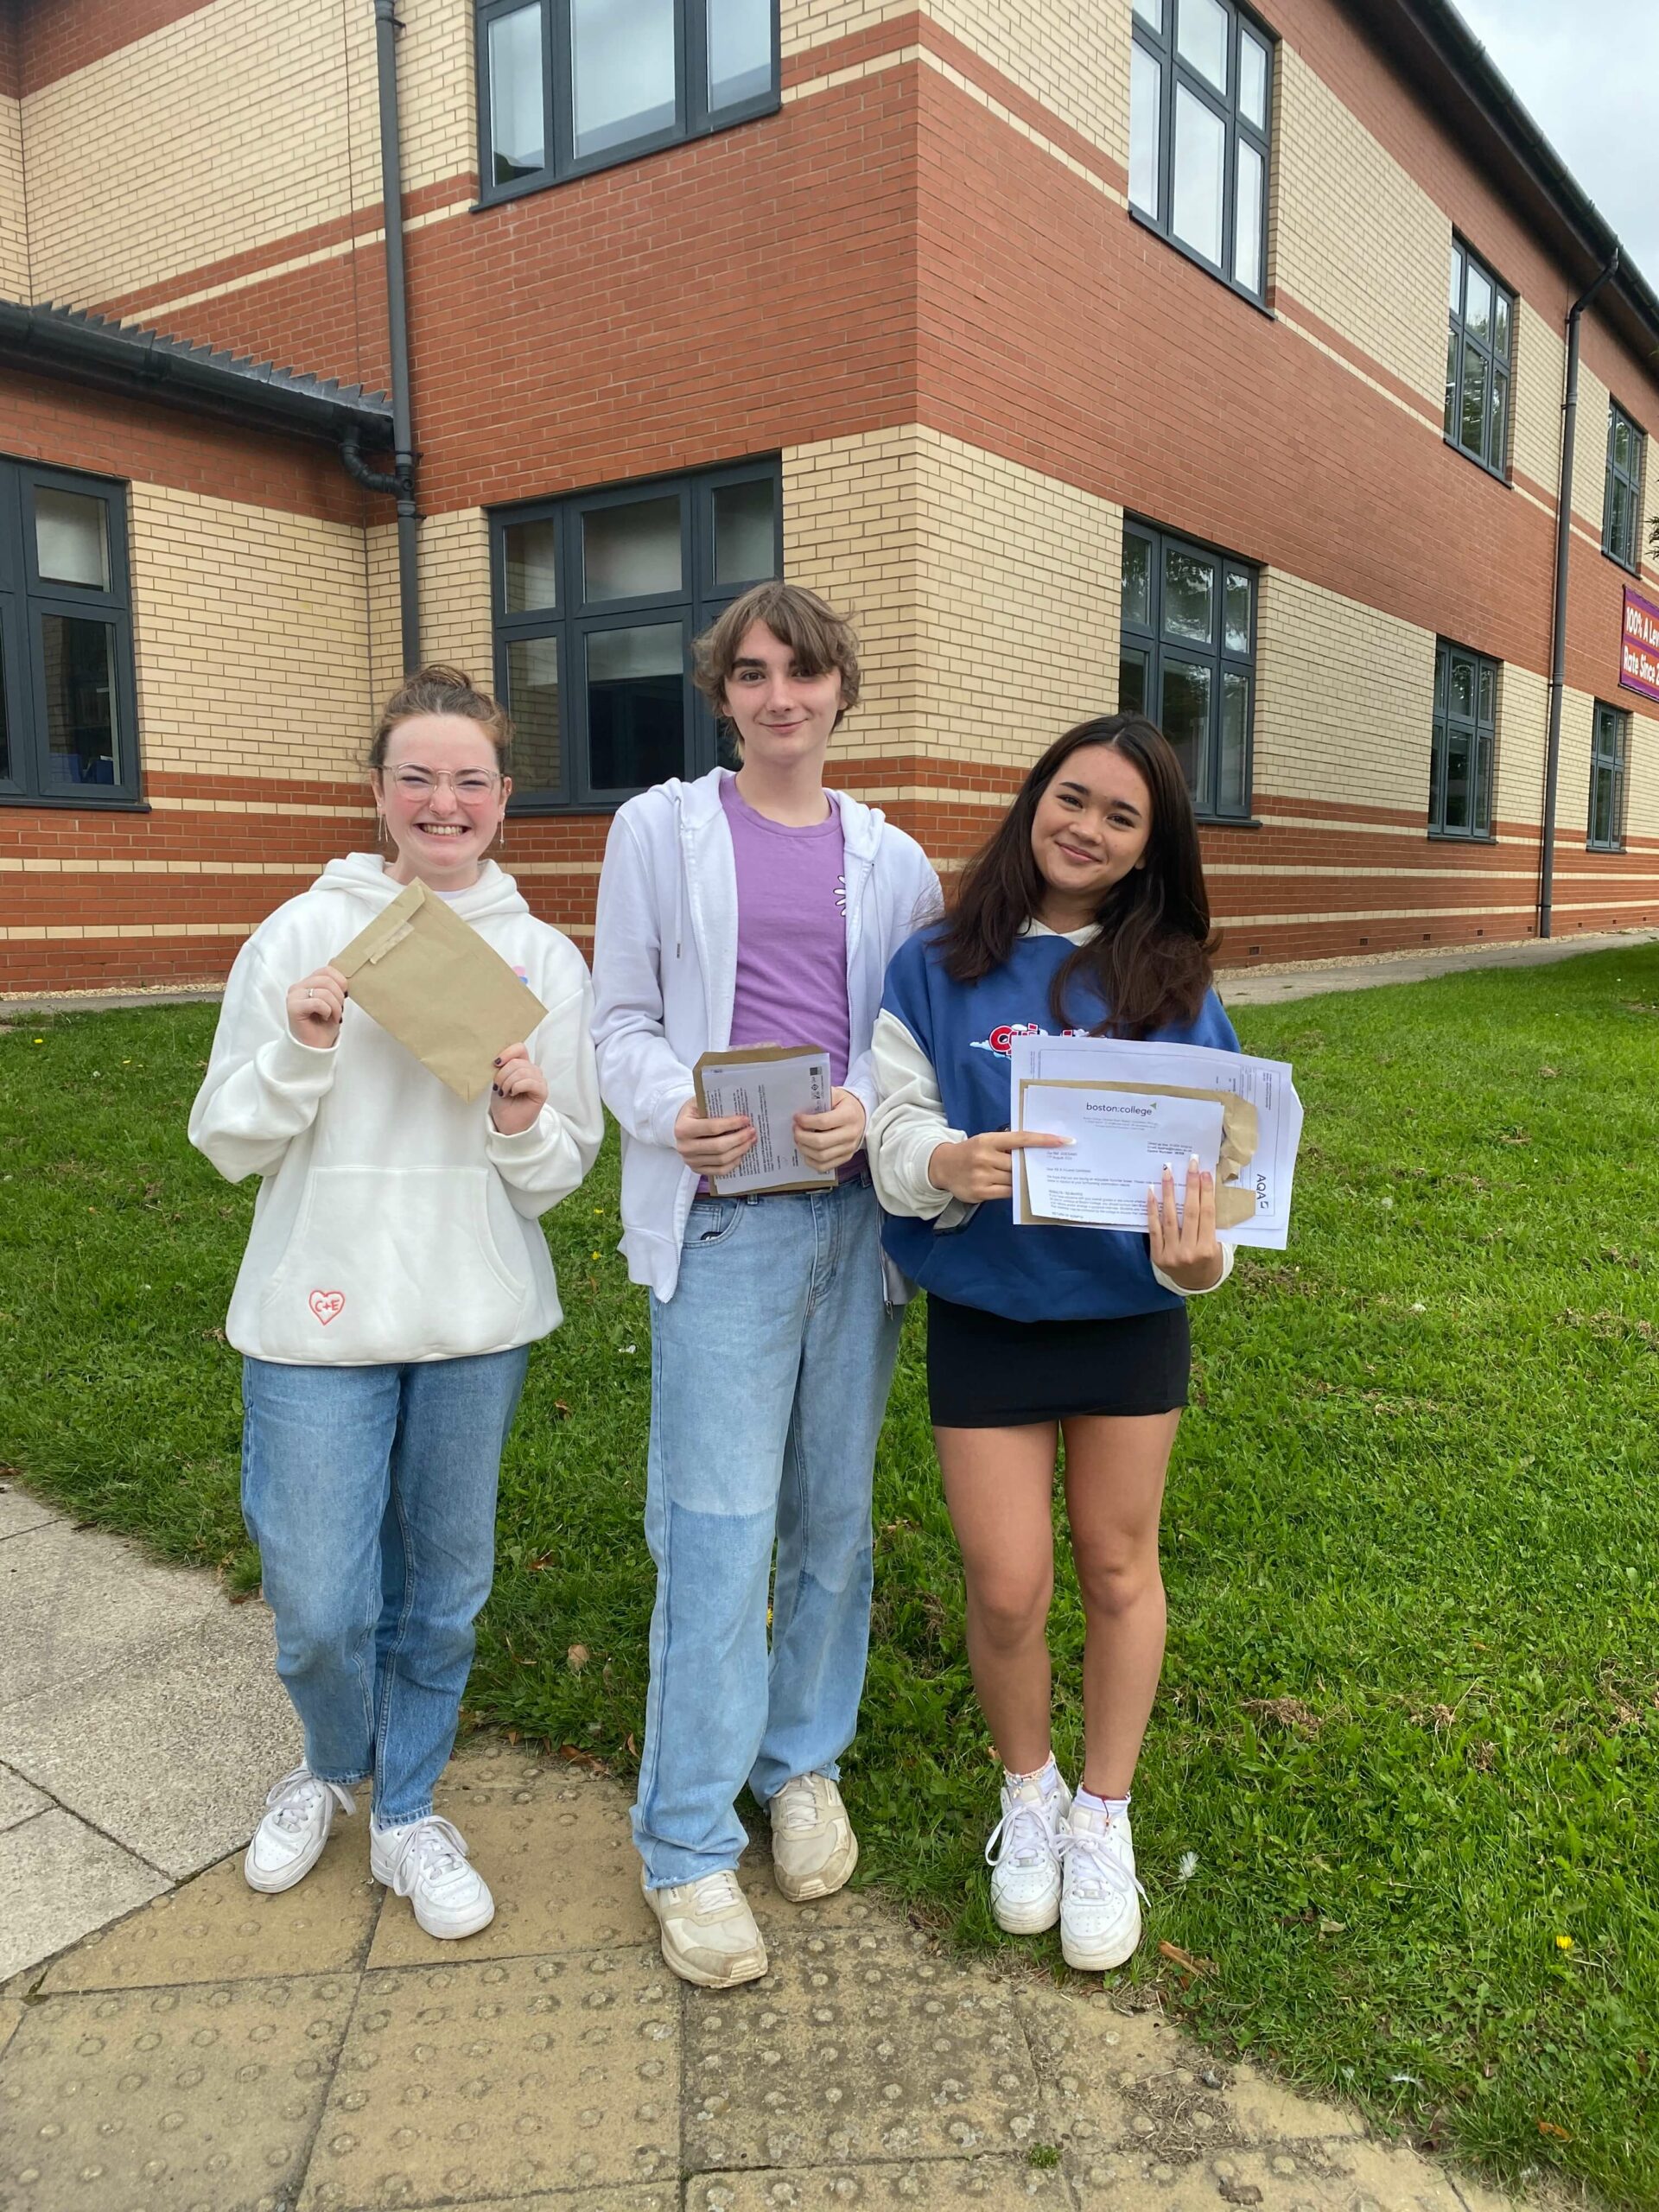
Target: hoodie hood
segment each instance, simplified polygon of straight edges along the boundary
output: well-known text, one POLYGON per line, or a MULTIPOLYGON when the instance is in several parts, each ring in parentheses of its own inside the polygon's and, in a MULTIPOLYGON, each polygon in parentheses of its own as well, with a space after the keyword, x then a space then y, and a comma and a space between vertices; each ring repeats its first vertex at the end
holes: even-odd
MULTIPOLYGON (((407 887, 392 878, 378 853, 356 853, 330 861, 303 897, 327 893, 343 893, 363 910, 365 924, 407 887)), ((484 920, 526 914, 530 911, 514 880, 493 861, 481 861, 477 882, 447 901, 456 913, 475 927, 484 920)))

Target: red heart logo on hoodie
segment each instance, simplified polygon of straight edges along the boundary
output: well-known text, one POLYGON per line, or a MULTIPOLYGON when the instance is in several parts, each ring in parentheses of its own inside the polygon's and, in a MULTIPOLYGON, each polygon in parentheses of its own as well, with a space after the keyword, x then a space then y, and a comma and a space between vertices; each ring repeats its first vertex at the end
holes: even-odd
POLYGON ((326 1327, 340 1314, 346 1301, 342 1292, 315 1289, 309 1294, 308 1303, 311 1310, 320 1323, 326 1327))

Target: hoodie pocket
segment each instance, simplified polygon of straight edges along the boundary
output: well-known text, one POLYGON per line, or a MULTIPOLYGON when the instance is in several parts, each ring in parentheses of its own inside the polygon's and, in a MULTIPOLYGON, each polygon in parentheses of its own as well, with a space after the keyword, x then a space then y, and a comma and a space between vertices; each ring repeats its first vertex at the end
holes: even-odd
POLYGON ((471 1166, 428 1169, 326 1168, 312 1172, 299 1219, 260 1300, 258 1332, 264 1357, 325 1364, 381 1363, 474 1354, 517 1343, 532 1294, 528 1270, 508 1263, 497 1242, 488 1217, 492 1169, 471 1166))

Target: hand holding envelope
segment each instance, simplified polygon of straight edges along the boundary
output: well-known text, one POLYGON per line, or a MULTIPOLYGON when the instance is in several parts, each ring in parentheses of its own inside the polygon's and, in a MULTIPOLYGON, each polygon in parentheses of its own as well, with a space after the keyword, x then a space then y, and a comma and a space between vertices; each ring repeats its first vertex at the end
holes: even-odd
POLYGON ((470 1101, 490 1089, 496 1060, 507 1046, 524 1041, 548 1011, 505 961, 450 906, 417 880, 410 885, 329 963, 348 980, 352 999, 461 1099, 470 1101))

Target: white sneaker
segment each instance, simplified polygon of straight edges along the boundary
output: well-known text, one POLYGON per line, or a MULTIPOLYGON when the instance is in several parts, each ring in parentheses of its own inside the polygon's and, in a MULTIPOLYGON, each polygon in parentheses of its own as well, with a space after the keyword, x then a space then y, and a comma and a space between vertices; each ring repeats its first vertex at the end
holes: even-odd
POLYGON ((684 1884, 645 1891, 646 1901, 660 1923, 662 1955, 666 1964, 679 1977, 699 1986, 716 1988, 738 1985, 765 1974, 768 1962, 765 1944, 734 1870, 724 1870, 684 1884))
POLYGON ((248 1846, 244 1862, 245 1878, 250 1887, 261 1893, 280 1893, 296 1885, 309 1872, 320 1856, 328 1836, 336 1808, 349 1815, 356 1810, 353 1793, 345 1785, 321 1781, 302 1764, 272 1786, 266 1798, 267 1809, 248 1846))
POLYGON ((990 1885, 993 1915, 998 1925, 1009 1933, 1034 1934, 1051 1929, 1060 1914, 1062 1894, 1060 1840, 1071 1797, 1062 1780, 1046 1796, 1036 1776, 1003 1781, 1001 1817, 987 1842, 984 1857, 992 1869, 990 1885))
POLYGON ((828 1897, 843 1887, 857 1864, 860 1849, 836 1780, 817 1772, 792 1777, 768 1801, 775 1878, 779 1890, 792 1903, 828 1897))
POLYGON ((1136 1877, 1130 1826, 1127 1813, 1118 1818, 1073 1803, 1060 1839, 1065 1882, 1060 1917, 1063 1956, 1069 1966, 1084 1971, 1111 1970, 1128 1961, 1141 1941, 1141 1929, 1140 1899, 1146 1895, 1136 1877))
POLYGON ((442 1939, 461 1938, 478 1932, 490 1923, 496 1910, 490 1889, 469 1862, 468 1847, 458 1829, 444 1817, 430 1817, 399 1827, 371 1829, 371 1871, 374 1878, 410 1901, 417 1923, 428 1935, 442 1939))

